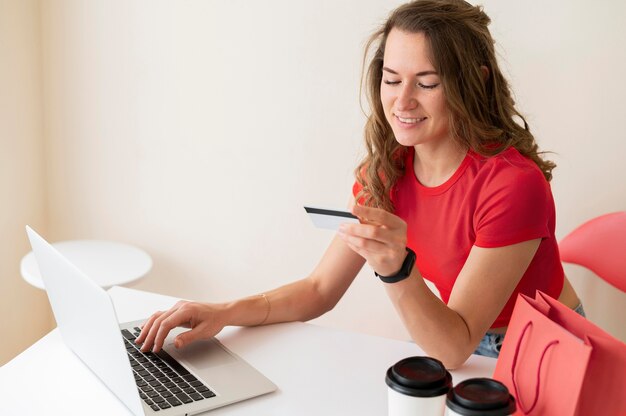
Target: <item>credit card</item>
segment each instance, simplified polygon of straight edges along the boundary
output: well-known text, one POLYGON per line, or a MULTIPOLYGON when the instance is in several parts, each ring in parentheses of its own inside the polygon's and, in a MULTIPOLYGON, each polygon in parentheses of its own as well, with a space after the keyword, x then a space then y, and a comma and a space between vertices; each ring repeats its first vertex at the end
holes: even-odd
POLYGON ((345 223, 359 223, 358 218, 349 212, 344 210, 341 210, 315 207, 304 206, 305 211, 308 213, 314 225, 319 228, 334 230, 338 230, 340 224, 345 223))

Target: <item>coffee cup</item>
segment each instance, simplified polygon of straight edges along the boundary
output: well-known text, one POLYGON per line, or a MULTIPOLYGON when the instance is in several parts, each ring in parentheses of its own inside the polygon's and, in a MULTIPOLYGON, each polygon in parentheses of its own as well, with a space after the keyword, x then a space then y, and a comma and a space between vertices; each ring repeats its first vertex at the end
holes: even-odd
POLYGON ((430 416, 444 416, 446 395, 452 389, 452 377, 440 361, 430 357, 409 357, 398 362, 388 369, 386 376, 386 383, 388 387, 388 416, 413 416, 417 415, 430 416))
POLYGON ((515 412, 516 408, 515 399, 509 392, 506 386, 500 382, 489 378, 472 378, 459 383, 451 390, 447 394, 446 402, 447 416, 510 416, 515 412))

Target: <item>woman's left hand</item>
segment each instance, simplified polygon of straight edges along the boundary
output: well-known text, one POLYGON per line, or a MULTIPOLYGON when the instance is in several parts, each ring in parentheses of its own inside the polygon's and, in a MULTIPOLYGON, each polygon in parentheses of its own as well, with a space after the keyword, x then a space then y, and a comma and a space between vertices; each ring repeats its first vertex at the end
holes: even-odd
POLYGON ((345 223, 340 226, 339 235, 349 247, 364 258, 377 274, 384 276, 391 276, 399 271, 406 257, 407 235, 407 223, 399 217, 382 209, 367 207, 359 205, 353 205, 351 212, 360 219, 360 224, 345 223))

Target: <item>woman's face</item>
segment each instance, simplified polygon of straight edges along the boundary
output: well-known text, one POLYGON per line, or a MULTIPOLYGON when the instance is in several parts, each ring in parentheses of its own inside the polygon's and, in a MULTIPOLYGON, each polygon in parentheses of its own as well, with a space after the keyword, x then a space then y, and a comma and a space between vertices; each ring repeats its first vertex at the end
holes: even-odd
POLYGON ((430 50, 428 41, 423 33, 409 33, 393 28, 387 38, 383 61, 383 70, 381 86, 381 99, 386 118, 391 127, 398 142, 405 146, 414 146, 427 143, 440 144, 444 141, 450 139, 448 120, 449 115, 440 78, 430 60, 430 50))

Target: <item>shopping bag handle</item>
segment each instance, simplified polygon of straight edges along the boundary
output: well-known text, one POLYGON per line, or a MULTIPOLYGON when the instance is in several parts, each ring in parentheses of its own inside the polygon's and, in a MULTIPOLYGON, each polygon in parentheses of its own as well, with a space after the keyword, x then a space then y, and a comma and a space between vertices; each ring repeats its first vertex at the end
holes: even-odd
POLYGON ((547 344, 542 352, 538 367, 536 382, 535 397, 530 407, 526 409, 522 402, 520 391, 516 382, 516 368, 520 350, 521 348, 521 344, 528 330, 534 323, 530 320, 525 326, 519 339, 516 346, 513 359, 511 370, 512 383, 514 388, 518 403, 520 408, 524 414, 530 413, 535 407, 538 401, 540 388, 540 374, 542 365, 545 355, 549 348, 559 343, 559 340, 553 340, 547 344))

